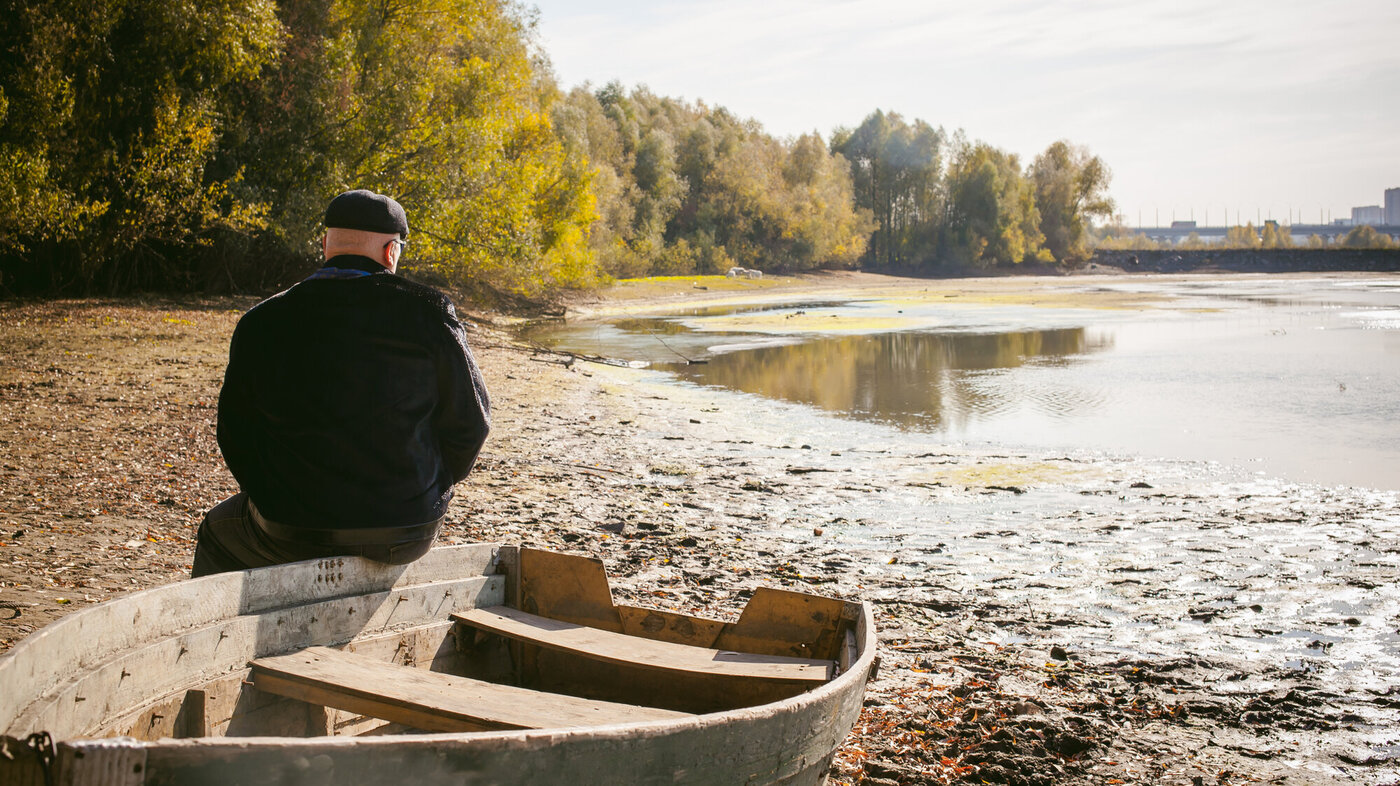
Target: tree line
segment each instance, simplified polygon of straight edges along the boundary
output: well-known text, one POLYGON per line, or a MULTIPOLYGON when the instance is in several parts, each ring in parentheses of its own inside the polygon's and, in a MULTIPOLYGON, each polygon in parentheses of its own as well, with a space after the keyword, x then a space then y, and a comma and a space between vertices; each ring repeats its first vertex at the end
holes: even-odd
POLYGON ((1028 262, 1080 263, 1088 257, 1092 220, 1112 214, 1113 204, 1106 194, 1111 172, 1101 159, 1066 141, 1055 141, 1026 168, 1017 156, 982 142, 969 141, 962 132, 950 135, 919 120, 908 122, 895 113, 873 112, 856 129, 837 129, 830 148, 850 162, 858 206, 872 211, 877 223, 864 261, 875 267, 907 271, 955 267, 1004 265, 1028 262))
POLYGON ((890 112, 875 111, 856 127, 781 139, 725 110, 611 85, 560 90, 536 41, 531 13, 511 0, 230 0, 190 5, 161 0, 20 0, 0 20, 0 293, 83 294, 149 290, 260 291, 294 281, 315 264, 323 206, 338 191, 362 186, 394 195, 403 203, 413 224, 405 270, 486 302, 537 299, 564 288, 592 287, 611 277, 724 272, 733 265, 777 272, 853 266, 914 272, 1030 262, 1073 264, 1088 255, 1092 220, 1110 214, 1108 167, 1081 147, 1058 141, 1024 167, 1016 155, 890 112))
POLYGON ((873 224, 867 211, 856 207, 848 165, 814 133, 783 141, 765 133, 756 122, 740 120, 725 110, 653 95, 643 87, 628 92, 615 82, 596 90, 575 87, 554 106, 555 128, 568 148, 589 163, 598 216, 590 231, 590 245, 601 271, 613 277, 725 272, 732 266, 777 271, 853 266, 860 260, 873 224))

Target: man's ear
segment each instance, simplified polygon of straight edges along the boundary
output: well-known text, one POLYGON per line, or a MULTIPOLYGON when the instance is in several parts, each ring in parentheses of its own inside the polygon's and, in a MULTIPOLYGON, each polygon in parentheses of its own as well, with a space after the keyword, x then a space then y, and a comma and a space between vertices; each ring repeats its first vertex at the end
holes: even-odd
POLYGON ((399 259, 400 249, 399 245, 394 242, 387 242, 382 249, 382 258, 381 263, 391 272, 396 272, 397 264, 399 259))

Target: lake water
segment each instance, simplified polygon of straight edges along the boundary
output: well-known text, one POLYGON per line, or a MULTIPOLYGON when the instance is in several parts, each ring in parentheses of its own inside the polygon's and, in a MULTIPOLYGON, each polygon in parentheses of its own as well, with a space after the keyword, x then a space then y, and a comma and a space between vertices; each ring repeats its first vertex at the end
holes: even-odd
POLYGON ((644 363, 673 374, 678 382, 725 388, 808 406, 846 418, 890 424, 959 445, 1097 451, 1151 457, 1210 460, 1298 482, 1400 489, 1400 277, 1239 277, 1133 278, 1050 284, 1091 288, 1111 294, 1114 308, 1048 307, 905 296, 690 310, 646 318, 550 326, 531 337, 556 348, 644 363))
POLYGON ((902 292, 838 301, 697 308, 640 319, 575 322, 535 330, 531 337, 556 348, 649 364, 645 372, 597 367, 606 389, 630 389, 610 415, 654 450, 615 458, 623 476, 735 493, 728 506, 753 505, 752 534, 787 543, 795 565, 851 564, 864 597, 948 606, 970 640, 1021 648, 1029 658, 1058 644, 1096 663, 1196 664, 1210 693, 1243 707, 1262 696, 1298 696, 1329 720, 1256 733, 1214 726, 1208 747, 1279 748, 1305 784, 1349 780, 1333 755, 1375 762, 1373 783, 1400 778, 1400 712, 1391 698, 1400 679, 1400 328, 1400 277, 1131 277, 968 284, 933 282, 902 292), (774 494, 742 490, 745 477, 774 485, 774 494), (652 460, 683 468, 655 473, 652 460))

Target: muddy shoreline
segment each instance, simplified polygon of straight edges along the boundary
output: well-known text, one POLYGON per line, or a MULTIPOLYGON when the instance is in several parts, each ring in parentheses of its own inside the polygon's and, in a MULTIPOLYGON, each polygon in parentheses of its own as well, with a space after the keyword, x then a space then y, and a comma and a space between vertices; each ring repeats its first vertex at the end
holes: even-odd
MULTIPOLYGON (((476 324, 471 332, 494 403, 494 429, 475 474, 458 489, 444 540, 525 543, 600 556, 628 601, 723 616, 762 583, 870 599, 877 605, 883 662, 860 723, 838 757, 834 783, 1393 783, 1400 771, 1394 722, 1400 715, 1400 688, 1385 690, 1361 679, 1337 682, 1327 652, 1351 629, 1400 621, 1336 618, 1337 637, 1319 636, 1311 658, 1297 664, 1253 662, 1247 651, 1178 652, 1168 645, 1128 658, 1104 630, 1107 617, 1072 594, 1091 572, 1017 567, 1016 554, 1051 551, 1066 567, 1087 554, 1133 554, 1134 543, 1155 544, 1175 521, 1225 534, 1207 544, 1219 578, 1206 580, 1162 554, 1101 566, 1105 584, 1143 596, 1160 589, 1168 595, 1134 620, 1135 604, 1115 611, 1145 629, 1169 630, 1171 625, 1217 626, 1226 639, 1271 629, 1275 608, 1247 601, 1272 555, 1255 553, 1249 541, 1305 517, 1337 568, 1328 577, 1364 592, 1395 592, 1400 505, 1390 496, 1282 485, 1247 490, 1193 467, 1068 455, 972 452, 840 437, 789 408, 665 384, 650 372, 618 369, 523 348, 497 328, 476 324), (930 526, 912 535, 893 534, 859 513, 875 498, 900 504, 930 526)), ((187 576, 195 526, 203 510, 235 490, 214 442, 215 407, 229 333, 249 298, 191 304, 88 301, 0 305, 0 442, 0 650, 75 608, 187 576)))

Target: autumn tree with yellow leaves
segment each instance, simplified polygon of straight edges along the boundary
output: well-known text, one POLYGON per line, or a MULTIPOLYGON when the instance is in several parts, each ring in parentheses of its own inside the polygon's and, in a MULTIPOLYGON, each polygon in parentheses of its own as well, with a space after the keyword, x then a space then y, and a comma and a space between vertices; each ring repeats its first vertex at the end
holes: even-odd
POLYGON ((343 189, 364 187, 390 194, 406 205, 413 232, 403 268, 488 299, 530 297, 595 280, 586 234, 595 214, 586 163, 569 155, 551 126, 549 110, 558 90, 537 63, 528 16, 505 0, 243 0, 187 6, 160 0, 35 0, 0 21, 0 45, 8 51, 0 72, 0 273, 17 288, 53 292, 121 291, 136 288, 265 288, 294 280, 315 264, 320 215, 329 199, 343 189))

